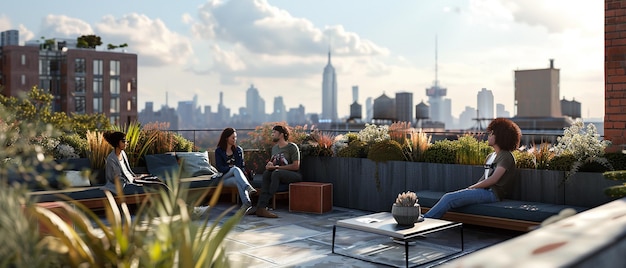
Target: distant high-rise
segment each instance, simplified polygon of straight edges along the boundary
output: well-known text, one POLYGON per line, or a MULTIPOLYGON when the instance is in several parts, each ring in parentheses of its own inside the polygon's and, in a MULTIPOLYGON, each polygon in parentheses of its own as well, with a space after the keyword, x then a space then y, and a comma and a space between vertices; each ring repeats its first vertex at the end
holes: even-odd
POLYGON ((498 103, 497 105, 496 103, 496 117, 506 118, 510 118, 510 114, 509 112, 505 110, 505 108, 504 104, 502 104, 498 103))
POLYGON ((324 69, 322 87, 322 112, 321 116, 320 121, 326 122, 328 121, 332 122, 336 122, 338 118, 337 107, 337 84, 335 70, 331 63, 331 54, 329 50, 328 55, 328 63, 324 69))
POLYGON ((18 30, 8 30, 0 33, 0 47, 5 46, 11 46, 9 45, 15 46, 19 45, 19 34, 18 30))
POLYGON ((581 103, 575 100, 568 101, 564 97, 561 101, 562 113, 563 115, 568 116, 569 116, 574 119, 579 118, 581 118, 581 103))
POLYGON ((395 98, 396 116, 396 120, 400 122, 406 122, 413 123, 413 94, 409 92, 400 92, 395 94, 395 98))
POLYGON ((561 111, 559 91, 560 70, 554 68, 554 62, 550 58, 550 65, 548 69, 519 70, 515 71, 515 91, 516 117, 562 117, 561 111))
POLYGON ((365 121, 370 123, 373 118, 373 100, 371 97, 367 97, 365 103, 366 112, 365 121))
POLYGON ((251 85, 249 89, 246 92, 246 111, 251 121, 255 123, 260 123, 265 121, 265 101, 260 97, 258 89, 251 85))
POLYGON ((492 91, 485 88, 481 88, 483 89, 477 93, 477 99, 478 119, 490 119, 494 118, 494 97, 492 91))
POLYGON ((284 103, 283 98, 282 96, 278 96, 274 98, 274 106, 272 116, 273 121, 286 121, 287 119, 287 114, 286 107, 284 103))

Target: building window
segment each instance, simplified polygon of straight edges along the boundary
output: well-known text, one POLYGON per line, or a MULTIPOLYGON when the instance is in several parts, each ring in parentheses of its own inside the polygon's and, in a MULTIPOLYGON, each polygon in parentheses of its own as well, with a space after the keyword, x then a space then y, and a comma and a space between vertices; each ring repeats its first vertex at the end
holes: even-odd
POLYGON ((110 91, 111 95, 119 95, 120 93, 120 82, 119 78, 111 78, 110 81, 110 91))
POLYGON ((26 76, 25 75, 21 75, 21 82, 22 86, 26 85, 26 76))
POLYGON ((85 63, 85 59, 83 58, 76 58, 75 61, 75 73, 85 73, 86 71, 85 63))
POLYGON ((102 97, 94 97, 93 100, 93 113, 101 113, 103 112, 103 108, 102 105, 103 101, 102 97))
POLYGON ((75 112, 78 114, 85 114, 86 106, 86 100, 84 96, 79 96, 81 97, 75 97, 75 112))
POLYGON ((120 74, 120 61, 112 60, 110 62, 110 76, 119 76, 120 74))
POLYGON ((119 113, 120 111, 120 99, 118 98, 111 98, 110 103, 110 113, 112 114, 119 113))
POLYGON ((26 56, 27 55, 23 54, 21 56, 21 63, 22 65, 26 65, 26 56))
POLYGON ((94 95, 102 95, 103 91, 103 82, 102 77, 94 77, 93 84, 93 91, 94 95))
POLYGON ((85 91, 85 77, 75 77, 75 92, 80 93, 84 93, 85 91))
POLYGON ((127 102, 127 111, 131 111, 132 109, 132 102, 133 101, 129 100, 127 102))
POLYGON ((119 115, 114 115, 110 116, 110 123, 113 125, 119 125, 119 117, 120 119, 119 115))
POLYGON ((127 91, 129 94, 132 90, 132 82, 129 81, 127 84, 127 91))
POLYGON ((93 63, 93 74, 96 75, 103 75, 103 61, 101 60, 94 60, 93 63))

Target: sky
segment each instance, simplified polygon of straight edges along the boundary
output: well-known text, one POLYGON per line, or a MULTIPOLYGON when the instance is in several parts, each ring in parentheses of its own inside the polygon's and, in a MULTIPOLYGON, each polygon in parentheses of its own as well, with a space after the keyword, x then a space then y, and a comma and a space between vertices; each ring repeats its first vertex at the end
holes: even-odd
POLYGON ((104 50, 107 44, 129 44, 125 51, 138 54, 138 103, 140 112, 148 101, 153 102, 156 109, 166 104, 175 108, 178 102, 192 100, 196 95, 200 106, 210 105, 215 113, 223 92, 223 104, 236 114, 245 104, 245 92, 253 83, 265 101, 267 113, 271 113, 275 96, 282 96, 287 109, 304 105, 306 113, 321 113, 322 75, 330 51, 337 78, 339 117, 349 116, 349 106, 353 101, 352 86, 359 86, 358 102, 364 106, 366 98, 376 99, 383 94, 393 98, 397 92, 412 92, 414 105, 428 101, 424 91, 436 81, 449 92, 446 97, 451 99, 453 116, 457 117, 467 106, 476 107, 478 91, 485 88, 494 92, 494 102, 504 104, 506 110, 514 114, 514 70, 547 69, 552 58, 556 69, 560 69, 560 97, 581 102, 583 118, 603 118, 604 112, 604 1, 568 0, 443 0, 431 1, 397 0, 392 1, 376 0, 196 0, 174 1, 150 0, 68 1, 0 0, 0 31, 15 29, 20 31, 20 42, 45 38, 75 38, 86 33, 101 36, 104 50))

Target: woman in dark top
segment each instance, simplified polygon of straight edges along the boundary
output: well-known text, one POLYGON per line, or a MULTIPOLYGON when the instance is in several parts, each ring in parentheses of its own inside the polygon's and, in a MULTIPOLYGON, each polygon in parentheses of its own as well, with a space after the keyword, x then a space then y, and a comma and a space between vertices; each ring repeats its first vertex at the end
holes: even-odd
POLYGON ((236 186, 244 208, 247 209, 251 206, 251 202, 250 195, 256 193, 256 190, 249 183, 243 171, 245 166, 243 159, 243 149, 239 146, 236 145, 237 139, 237 134, 235 129, 231 128, 227 128, 222 131, 215 153, 216 161, 216 167, 219 172, 223 174, 221 178, 225 186, 230 185, 236 186))
POLYGON ((496 202, 508 197, 511 192, 514 185, 516 170, 515 161, 512 152, 518 148, 521 140, 521 131, 517 124, 510 120, 505 118, 496 118, 491 122, 487 128, 489 146, 493 147, 494 152, 487 157, 486 161, 484 174, 476 183, 458 191, 446 193, 427 213, 423 215, 426 218, 440 218, 450 209, 473 204, 496 202))

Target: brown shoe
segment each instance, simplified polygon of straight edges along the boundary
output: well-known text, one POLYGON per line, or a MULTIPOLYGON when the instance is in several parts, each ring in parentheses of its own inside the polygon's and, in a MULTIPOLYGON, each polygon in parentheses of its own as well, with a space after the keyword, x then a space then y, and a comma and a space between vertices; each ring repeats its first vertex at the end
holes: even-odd
POLYGON ((270 212, 265 208, 257 208, 256 213, 256 214, 258 217, 273 218, 277 218, 279 217, 275 214, 270 212))

